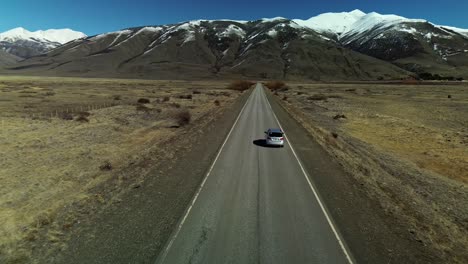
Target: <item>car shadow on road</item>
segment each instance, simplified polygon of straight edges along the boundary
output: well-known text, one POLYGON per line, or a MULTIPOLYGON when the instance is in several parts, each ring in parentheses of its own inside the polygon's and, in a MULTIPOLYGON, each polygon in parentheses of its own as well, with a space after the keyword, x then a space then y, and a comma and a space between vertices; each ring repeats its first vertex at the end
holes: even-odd
POLYGON ((274 146, 266 144, 266 140, 264 139, 256 139, 258 140, 254 140, 253 143, 254 145, 267 148, 280 148, 280 146, 274 146))

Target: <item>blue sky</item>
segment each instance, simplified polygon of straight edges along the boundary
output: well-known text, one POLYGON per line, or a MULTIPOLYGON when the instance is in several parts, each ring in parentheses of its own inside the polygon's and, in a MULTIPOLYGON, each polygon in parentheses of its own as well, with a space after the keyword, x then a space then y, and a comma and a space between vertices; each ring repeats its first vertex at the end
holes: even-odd
POLYGON ((411 18, 422 18, 438 24, 468 28, 468 0, 444 0, 442 5, 440 0, 304 0, 300 1, 292 0, 281 1, 267 0, 254 1, 250 0, 240 0, 223 2, 222 0, 170 0, 160 1, 138 0, 40 0, 24 0, 22 1, 5 1, 0 8, 0 32, 20 26, 32 31, 40 29, 59 28, 71 28, 85 33, 89 35, 118 30, 123 28, 135 26, 164 24, 196 19, 229 19, 252 20, 260 18, 281 16, 289 18, 297 18, 306 19, 324 12, 339 12, 360 9, 365 12, 375 11, 384 14, 392 13, 411 18))

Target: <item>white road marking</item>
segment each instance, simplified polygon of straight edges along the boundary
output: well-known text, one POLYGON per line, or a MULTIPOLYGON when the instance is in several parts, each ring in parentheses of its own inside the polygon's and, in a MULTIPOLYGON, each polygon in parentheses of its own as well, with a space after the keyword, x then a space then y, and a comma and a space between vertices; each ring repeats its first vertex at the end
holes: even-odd
POLYGON ((303 173, 303 174, 307 181, 320 207, 326 218, 328 223, 334 234, 339 244, 347 259, 350 264, 354 264, 353 259, 352 261, 351 255, 344 244, 343 240, 339 234, 328 213, 325 207, 319 197, 318 193, 310 180, 308 175, 300 161, 291 143, 288 139, 287 135, 281 125, 268 99, 269 98, 265 98, 281 130, 282 130, 287 141, 288 142, 293 154, 295 157, 303 173))
POLYGON ((250 94, 248 98, 240 112, 237 117, 226 138, 223 143, 215 158, 206 175, 201 184, 185 214, 178 226, 173 236, 167 246, 164 250, 162 256, 156 260, 156 263, 162 263, 165 259, 171 247, 178 235, 180 231, 192 209, 209 176, 215 165, 224 147, 242 114, 246 106, 250 100, 252 94, 250 94))

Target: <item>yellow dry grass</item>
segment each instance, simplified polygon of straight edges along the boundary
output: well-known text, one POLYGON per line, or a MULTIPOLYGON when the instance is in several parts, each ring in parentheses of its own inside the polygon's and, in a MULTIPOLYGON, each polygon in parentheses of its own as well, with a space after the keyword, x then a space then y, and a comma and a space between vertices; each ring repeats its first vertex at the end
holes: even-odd
POLYGON ((323 110, 323 116, 329 116, 322 120, 332 126, 337 125, 341 126, 340 133, 344 133, 369 144, 376 148, 412 162, 421 168, 433 171, 442 176, 466 183, 468 182, 468 85, 389 85, 367 84, 309 84, 299 85, 291 85, 292 104, 306 108, 310 108, 310 104, 315 104, 323 110), (322 94, 329 99, 321 100, 307 100, 307 98, 317 94, 322 94), (332 119, 335 114, 345 114, 346 118, 341 121, 332 119), (297 90, 301 95, 297 96, 297 90))
MULTIPOLYGON (((88 190, 110 178, 116 172, 124 168, 136 157, 143 155, 145 150, 174 135, 181 130, 171 127, 178 123, 174 119, 174 112, 180 110, 173 105, 179 104, 181 109, 188 109, 192 116, 192 122, 219 107, 214 104, 215 99, 223 105, 233 102, 238 93, 224 89, 228 83, 213 82, 153 81, 63 78, 14 77, 0 77, 0 187, 0 260, 2 255, 22 258, 17 244, 24 240, 35 240, 34 233, 43 226, 50 225, 61 208, 79 200, 97 198, 88 194, 88 190), (80 122, 61 118, 62 114, 68 112, 75 120, 81 110, 90 113, 89 122, 80 122), (148 98, 152 102, 146 105, 149 111, 137 111, 136 103, 139 98, 148 98), (106 161, 112 165, 111 171, 99 169, 106 161), (177 96, 190 94, 194 97, 189 100, 177 96), (164 97, 170 97, 169 101, 162 102, 164 97), (195 89, 201 93, 192 93, 195 89)), ((52 242, 60 237, 56 230, 51 230, 48 236, 52 242)))

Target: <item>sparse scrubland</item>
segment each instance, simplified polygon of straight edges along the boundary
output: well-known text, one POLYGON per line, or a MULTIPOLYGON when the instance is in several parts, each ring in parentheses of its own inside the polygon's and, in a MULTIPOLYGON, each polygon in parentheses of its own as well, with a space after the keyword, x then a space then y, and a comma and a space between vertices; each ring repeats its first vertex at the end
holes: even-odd
POLYGON ((385 215, 401 220, 406 227, 410 236, 414 237, 414 241, 433 248, 448 263, 466 263, 468 242, 468 85, 464 83, 423 83, 411 85, 405 84, 309 84, 295 83, 286 85, 288 89, 272 89, 284 108, 304 126, 308 131, 342 166, 371 198, 379 202, 385 215))
POLYGON ((59 245, 67 234, 68 230, 80 222, 73 212, 86 214, 88 205, 105 205, 111 197, 106 194, 107 189, 98 187, 110 180, 116 182, 116 188, 137 188, 127 177, 144 177, 144 173, 127 176, 118 173, 150 154, 158 153, 159 146, 185 129, 190 129, 190 125, 207 119, 237 98, 240 93, 227 89, 228 83, 221 82, 149 81, 66 78, 19 77, 0 77, 0 187, 0 262, 29 263, 30 250, 34 243, 50 243, 59 245))

